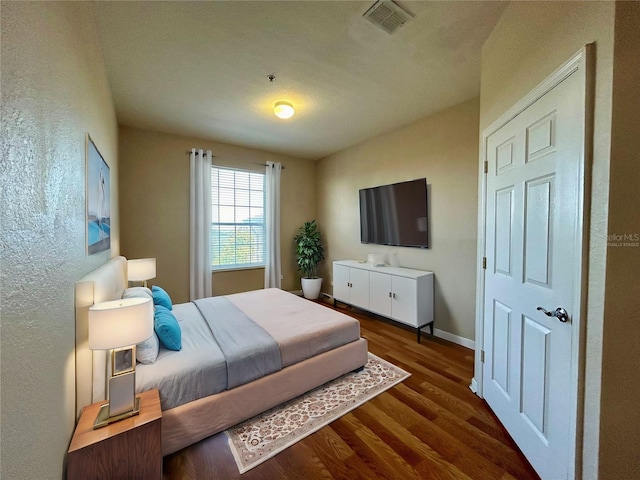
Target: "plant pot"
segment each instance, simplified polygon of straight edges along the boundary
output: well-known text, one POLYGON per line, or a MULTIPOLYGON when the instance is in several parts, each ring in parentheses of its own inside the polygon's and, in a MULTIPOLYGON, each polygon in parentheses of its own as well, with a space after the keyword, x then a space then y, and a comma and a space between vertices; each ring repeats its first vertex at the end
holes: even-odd
POLYGON ((322 283, 322 278, 301 278, 301 282, 304 298, 314 300, 319 297, 322 283))

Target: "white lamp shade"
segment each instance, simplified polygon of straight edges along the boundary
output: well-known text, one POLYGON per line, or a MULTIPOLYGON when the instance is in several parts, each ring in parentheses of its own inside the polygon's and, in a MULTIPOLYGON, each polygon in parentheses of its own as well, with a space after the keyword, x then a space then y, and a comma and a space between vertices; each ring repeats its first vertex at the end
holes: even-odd
POLYGON ((292 104, 290 102, 282 101, 277 101, 274 107, 274 114, 278 117, 282 119, 286 119, 291 117, 294 115, 295 111, 292 104))
POLYGON ((94 304, 89 309, 89 338, 88 343, 91 350, 103 350, 124 347, 137 344, 147 339, 154 333, 154 312, 153 303, 150 298, 128 298, 94 304))
POLYGON ((127 260, 127 277, 128 281, 145 281, 156 277, 156 258, 146 258, 142 259, 127 260))

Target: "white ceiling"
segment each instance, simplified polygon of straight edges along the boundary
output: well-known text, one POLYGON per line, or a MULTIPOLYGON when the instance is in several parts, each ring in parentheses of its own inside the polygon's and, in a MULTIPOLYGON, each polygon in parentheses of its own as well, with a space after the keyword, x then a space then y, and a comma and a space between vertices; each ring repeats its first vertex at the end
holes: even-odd
POLYGON ((506 6, 505 2, 473 1, 407 1, 397 2, 416 16, 392 35, 382 31, 361 16, 375 0, 363 1, 279 1, 127 2, 95 2, 94 6, 119 124, 214 140, 309 159, 317 159, 479 95, 481 46, 506 6), (293 102, 297 113, 291 119, 281 120, 272 115, 273 104, 280 99, 293 102), (277 79, 271 84, 267 77, 272 73, 277 79))

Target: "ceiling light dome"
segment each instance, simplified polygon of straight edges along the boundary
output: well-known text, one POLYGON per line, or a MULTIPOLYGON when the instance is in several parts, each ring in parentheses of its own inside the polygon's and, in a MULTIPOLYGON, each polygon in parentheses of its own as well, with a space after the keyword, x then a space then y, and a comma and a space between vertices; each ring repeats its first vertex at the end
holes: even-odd
POLYGON ((278 117, 282 119, 286 119, 291 117, 294 115, 295 111, 292 104, 289 102, 283 101, 279 101, 275 103, 274 110, 274 114, 278 117))

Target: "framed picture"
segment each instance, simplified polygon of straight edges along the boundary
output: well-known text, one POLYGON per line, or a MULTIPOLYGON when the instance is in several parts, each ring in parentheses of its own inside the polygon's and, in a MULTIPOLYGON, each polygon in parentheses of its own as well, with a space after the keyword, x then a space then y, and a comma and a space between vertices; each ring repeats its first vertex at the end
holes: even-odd
POLYGON ((114 376, 119 375, 133 371, 135 367, 135 346, 114 349, 112 357, 112 375, 114 376))
POLYGON ((86 233, 87 255, 92 255, 110 249, 110 168, 100 153, 89 134, 86 134, 86 233))

